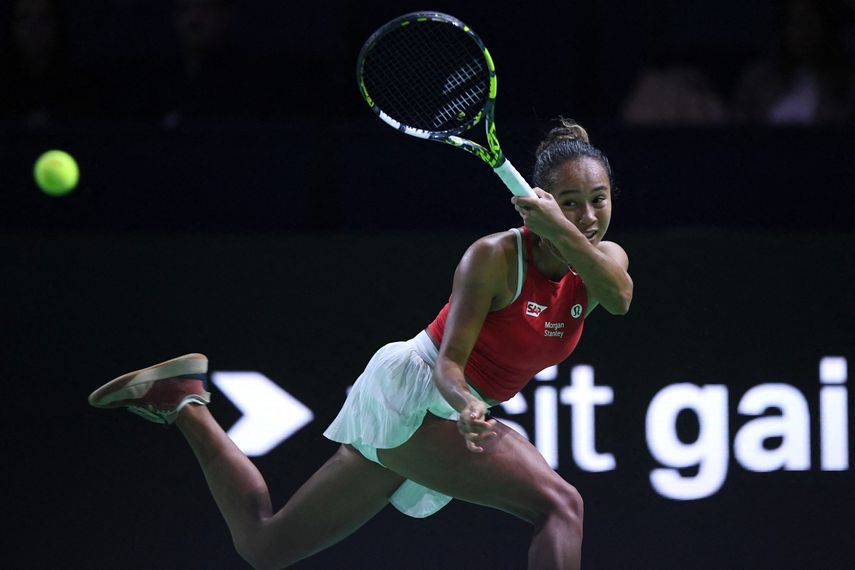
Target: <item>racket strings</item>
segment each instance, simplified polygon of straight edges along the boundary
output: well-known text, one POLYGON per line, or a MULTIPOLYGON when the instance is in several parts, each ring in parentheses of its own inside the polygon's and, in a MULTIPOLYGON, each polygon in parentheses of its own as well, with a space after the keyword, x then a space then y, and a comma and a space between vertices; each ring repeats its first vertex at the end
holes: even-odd
POLYGON ((443 93, 447 94, 454 89, 463 85, 472 79, 478 77, 483 69, 480 61, 476 61, 467 63, 464 68, 456 70, 448 78, 443 88, 443 93))
POLYGON ((480 46, 467 32, 449 23, 428 20, 413 22, 393 29, 376 40, 364 58, 362 69, 362 82, 369 96, 382 111, 405 125, 428 131, 466 130, 475 123, 489 96, 490 73, 480 46))
POLYGON ((481 96, 486 90, 483 86, 475 85, 455 99, 447 103, 440 109, 439 109, 434 117, 434 124, 437 129, 459 117, 465 117, 468 109, 478 106, 483 99, 481 96))

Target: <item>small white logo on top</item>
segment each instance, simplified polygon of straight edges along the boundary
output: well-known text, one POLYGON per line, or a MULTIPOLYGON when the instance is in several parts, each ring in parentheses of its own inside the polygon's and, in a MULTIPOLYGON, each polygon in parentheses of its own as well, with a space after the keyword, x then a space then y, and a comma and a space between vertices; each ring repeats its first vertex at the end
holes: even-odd
POLYGON ((570 313, 573 318, 578 318, 582 315, 583 309, 583 308, 581 304, 575 304, 571 309, 570 313))
POLYGON ((542 312, 548 307, 546 306, 540 305, 529 300, 526 305, 526 315, 530 316, 539 317, 542 312))

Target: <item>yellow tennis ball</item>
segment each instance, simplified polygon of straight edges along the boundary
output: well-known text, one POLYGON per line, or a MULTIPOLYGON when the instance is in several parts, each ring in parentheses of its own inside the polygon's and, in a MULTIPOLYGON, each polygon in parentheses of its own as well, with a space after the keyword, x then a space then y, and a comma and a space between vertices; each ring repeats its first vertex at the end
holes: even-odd
POLYGON ((43 192, 51 196, 62 196, 67 194, 75 188, 79 179, 79 168, 73 157, 63 150, 49 150, 42 154, 37 160, 34 166, 34 175, 36 183, 43 192))

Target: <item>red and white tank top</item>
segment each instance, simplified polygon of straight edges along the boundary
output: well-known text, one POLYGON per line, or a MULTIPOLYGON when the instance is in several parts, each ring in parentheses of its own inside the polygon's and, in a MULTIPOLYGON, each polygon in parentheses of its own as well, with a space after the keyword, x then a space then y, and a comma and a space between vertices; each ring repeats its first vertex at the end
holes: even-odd
MULTIPOLYGON (((522 231, 513 227, 517 237, 518 267, 517 293, 510 305, 500 310, 488 313, 464 371, 468 381, 486 398, 504 402, 520 391, 538 372, 567 358, 575 348, 581 335, 588 304, 586 289, 580 276, 570 270, 559 282, 551 281, 538 270, 533 260, 530 231, 525 226, 522 231), (523 282, 522 244, 524 240, 527 253, 527 271, 523 282)), ((441 342, 451 298, 427 329, 435 340, 441 342)))

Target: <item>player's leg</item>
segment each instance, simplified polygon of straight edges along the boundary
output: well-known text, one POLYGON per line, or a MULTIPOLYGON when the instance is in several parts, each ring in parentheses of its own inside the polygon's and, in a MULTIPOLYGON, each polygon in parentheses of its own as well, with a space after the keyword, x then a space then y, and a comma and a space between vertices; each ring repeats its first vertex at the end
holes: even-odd
POLYGON ((105 408, 125 407, 152 422, 177 425, 193 450, 202 468, 212 494, 229 527, 236 547, 241 555, 256 568, 282 568, 333 544, 353 532, 382 509, 403 481, 402 477, 366 459, 353 449, 343 446, 298 490, 282 509, 274 513, 266 483, 254 464, 230 439, 205 406, 211 398, 205 387, 207 360, 202 354, 191 354, 121 376, 94 391, 88 399, 93 406, 105 408))
POLYGON ((229 527, 237 550, 254 568, 282 568, 334 544, 352 533, 388 504, 388 499, 403 481, 402 477, 368 460, 351 448, 343 446, 293 495, 282 509, 274 513, 266 483, 254 464, 236 447, 204 406, 190 406, 183 411, 176 422, 199 460, 213 496, 229 527))
POLYGON ((408 441, 398 448, 377 450, 382 463, 402 476, 438 491, 463 500, 500 509, 534 524, 534 533, 529 552, 529 568, 565 569, 580 567, 583 506, 581 497, 575 488, 561 478, 545 461, 537 449, 515 431, 500 423, 495 426, 498 437, 483 443, 484 452, 479 454, 468 451, 455 423, 428 414, 422 425, 408 441))

